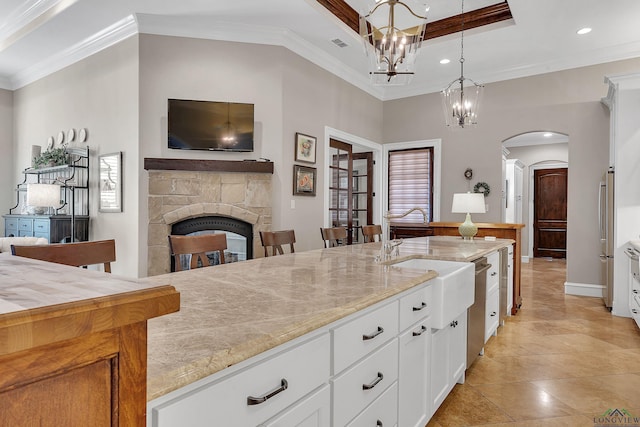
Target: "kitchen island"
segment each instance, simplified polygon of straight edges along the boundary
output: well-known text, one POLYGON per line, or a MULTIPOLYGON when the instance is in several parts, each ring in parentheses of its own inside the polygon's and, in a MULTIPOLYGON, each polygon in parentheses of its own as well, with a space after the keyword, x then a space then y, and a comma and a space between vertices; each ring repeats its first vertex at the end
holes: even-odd
MULTIPOLYGON (((391 301, 402 306, 404 299, 424 290, 424 299, 430 298, 429 281, 437 276, 436 272, 395 266, 405 260, 415 258, 468 262, 512 244, 513 240, 499 239, 495 241, 476 240, 469 242, 453 237, 438 236, 406 239, 400 247, 400 256, 386 263, 376 263, 374 259, 379 252, 380 243, 361 244, 260 259, 146 278, 142 282, 152 285, 170 282, 181 294, 181 311, 149 322, 148 383, 149 425, 158 426, 173 425, 158 417, 184 398, 197 400, 202 391, 214 390, 206 404, 213 411, 233 411, 229 405, 217 410, 216 399, 223 400, 226 396, 210 385, 222 384, 228 390, 242 386, 231 381, 236 373, 249 372, 272 360, 275 364, 287 350, 301 348, 301 356, 285 359, 284 365, 302 364, 307 371, 326 371, 323 387, 314 392, 326 399, 329 373, 333 375, 331 382, 333 386, 348 376, 339 372, 340 356, 329 356, 330 348, 337 346, 329 340, 340 335, 340 328, 332 327, 345 319, 364 319, 369 312, 373 319, 395 318, 395 329, 399 330, 397 315, 387 311, 391 301), (318 355, 324 351, 328 352, 326 359, 318 355)), ((293 394, 294 383, 283 378, 273 395, 290 388, 293 394)), ((392 340, 375 354, 384 359, 388 347, 399 344, 392 340)), ((391 400, 396 391, 390 386, 380 399, 391 400)), ((251 416, 262 409, 248 405, 251 416)), ((419 325, 417 335, 430 328, 419 325)), ((349 359, 342 364, 347 367, 357 362, 349 359)), ((326 421, 317 421, 318 425, 330 425, 326 421)), ((379 326, 372 339, 384 328, 379 326)), ((380 377, 371 384, 387 380, 380 377)))

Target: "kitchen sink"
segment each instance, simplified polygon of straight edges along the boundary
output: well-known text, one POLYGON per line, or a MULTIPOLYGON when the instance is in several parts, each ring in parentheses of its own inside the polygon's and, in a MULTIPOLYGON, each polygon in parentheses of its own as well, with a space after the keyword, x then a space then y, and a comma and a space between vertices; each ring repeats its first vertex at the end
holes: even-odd
POLYGON ((474 300, 474 289, 475 271, 474 264, 469 262, 458 262, 415 258, 393 264, 393 267, 406 268, 421 270, 432 270, 438 272, 438 277, 430 280, 433 291, 432 328, 441 329, 445 327, 473 304, 474 300))

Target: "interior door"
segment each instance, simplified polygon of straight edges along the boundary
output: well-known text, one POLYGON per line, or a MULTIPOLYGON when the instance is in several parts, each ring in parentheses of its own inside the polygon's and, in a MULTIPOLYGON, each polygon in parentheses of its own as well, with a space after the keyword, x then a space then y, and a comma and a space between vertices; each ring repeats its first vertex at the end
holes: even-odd
POLYGON ((363 237, 361 231, 362 225, 366 225, 373 224, 373 164, 373 152, 363 152, 361 153, 353 153, 353 169, 352 174, 353 178, 352 199, 352 210, 353 226, 354 230, 353 237, 353 242, 361 242, 363 237))
POLYGON ((331 175, 330 185, 329 189, 330 193, 330 206, 329 208, 332 227, 345 227, 347 230, 347 244, 353 244, 353 202, 352 198, 353 186, 353 160, 352 145, 332 139, 330 139, 330 151, 331 161, 329 168, 331 175))
POLYGON ((567 199, 567 168, 558 168, 556 169, 542 169, 534 171, 534 257, 566 258, 567 199))

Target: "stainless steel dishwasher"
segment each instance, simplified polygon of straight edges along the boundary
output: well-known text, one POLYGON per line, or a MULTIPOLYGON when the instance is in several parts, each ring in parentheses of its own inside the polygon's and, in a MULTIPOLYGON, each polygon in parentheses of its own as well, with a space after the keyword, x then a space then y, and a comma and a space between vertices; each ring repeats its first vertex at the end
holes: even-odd
POLYGON ((473 261, 475 265, 475 295, 474 302, 468 310, 467 315, 467 350, 466 367, 469 368, 484 347, 485 323, 486 301, 486 271, 492 266, 487 261, 487 257, 482 257, 473 261))

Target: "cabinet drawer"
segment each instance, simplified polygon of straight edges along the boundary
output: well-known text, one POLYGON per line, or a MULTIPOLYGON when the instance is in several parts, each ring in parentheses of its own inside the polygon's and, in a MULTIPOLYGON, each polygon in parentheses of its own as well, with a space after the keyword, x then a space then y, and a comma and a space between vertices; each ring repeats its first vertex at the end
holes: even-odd
POLYGON ((400 314, 400 323, 399 330, 402 331, 431 314, 432 306, 432 290, 431 286, 427 286, 406 296, 401 298, 399 306, 400 314))
POLYGON ((164 403, 151 408, 153 426, 160 427, 187 426, 191 427, 220 425, 242 427, 259 424, 272 417, 326 382, 329 376, 330 344, 330 337, 326 334, 320 337, 284 352, 231 375, 178 396, 164 403), (264 397, 279 389, 285 389, 261 403, 249 405, 248 397, 264 397))
POLYGON ((388 426, 392 427, 397 425, 397 408, 398 402, 397 383, 390 387, 377 399, 350 423, 346 427, 372 427, 379 426, 384 427, 388 426))
POLYGON ((49 224, 50 224, 49 220, 41 219, 37 219, 33 221, 33 229, 34 233, 47 234, 49 233, 49 224))
POLYGON ((498 252, 493 252, 487 256, 487 262, 491 265, 490 269, 486 271, 487 285, 487 289, 491 289, 495 285, 499 285, 500 258, 498 252))
POLYGON ((498 313, 499 309, 499 294, 498 289, 496 289, 487 295, 486 305, 485 320, 485 344, 492 334, 497 330, 499 323, 499 317, 498 313))
POLYGON ((355 362, 380 346, 398 334, 398 303, 395 301, 349 322, 333 330, 334 365, 333 373, 337 374, 355 362))
POLYGON ((396 338, 333 380, 333 426, 344 426, 356 415, 377 398, 388 387, 397 380, 398 360, 398 343, 396 338))
POLYGON ((17 234, 18 226, 18 222, 16 218, 5 218, 5 233, 8 237, 9 234, 17 234))
MULTIPOLYGON (((24 233, 29 232, 30 234, 33 230, 33 219, 22 218, 18 218, 18 228, 19 232, 24 233)), ((21 234, 24 235, 31 235, 29 234, 21 234)))

